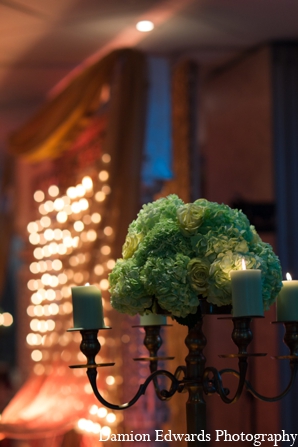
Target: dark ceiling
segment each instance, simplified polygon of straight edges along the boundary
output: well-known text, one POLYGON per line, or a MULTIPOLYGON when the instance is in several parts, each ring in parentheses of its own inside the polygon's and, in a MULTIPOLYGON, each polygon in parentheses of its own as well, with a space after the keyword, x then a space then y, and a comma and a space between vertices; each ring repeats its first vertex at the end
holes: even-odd
POLYGON ((0 27, 1 31, 0 48, 0 146, 5 147, 8 134, 31 117, 34 112, 43 104, 47 96, 59 81, 83 62, 89 63, 99 58, 115 48, 124 47, 135 47, 149 52, 167 55, 177 58, 184 55, 194 57, 203 64, 210 63, 219 63, 238 54, 247 48, 274 40, 298 39, 298 2, 292 0, 99 0, 0 0, 0 27), (155 24, 155 29, 149 33, 139 33, 134 26, 139 19, 151 19, 155 24))

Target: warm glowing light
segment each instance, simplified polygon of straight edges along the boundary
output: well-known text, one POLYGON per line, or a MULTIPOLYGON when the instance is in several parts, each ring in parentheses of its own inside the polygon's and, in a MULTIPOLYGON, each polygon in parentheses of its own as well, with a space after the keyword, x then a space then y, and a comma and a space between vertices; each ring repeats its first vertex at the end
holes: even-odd
POLYGON ((66 254, 67 250, 67 249, 63 244, 59 244, 58 247, 58 252, 61 256, 62 255, 66 254))
POLYGON ((105 227, 103 231, 106 236, 111 236, 113 234, 113 230, 110 226, 106 226, 108 227, 105 227))
POLYGON ((82 184, 78 184, 76 187, 76 196, 79 197, 83 197, 85 195, 86 191, 85 187, 82 184))
POLYGON ((84 211, 88 209, 89 207, 89 203, 87 199, 85 198, 81 198, 79 201, 80 209, 84 211))
POLYGON ((93 213, 91 216, 91 221, 94 223, 99 223, 101 220, 101 215, 98 213, 93 213))
POLYGON ((87 214, 85 215, 84 215, 82 219, 84 224, 88 225, 92 222, 91 220, 91 216, 87 214))
POLYGON ((99 180, 102 181, 106 181, 109 177, 109 173, 107 171, 103 170, 104 171, 100 171, 98 175, 99 180))
POLYGON ((29 333, 26 338, 27 343, 31 346, 41 345, 42 343, 43 337, 39 334, 37 334, 29 333))
POLYGON ((35 364, 33 370, 34 368, 34 373, 37 375, 43 375, 45 372, 45 367, 41 364, 35 364))
POLYGON ((242 270, 246 270, 246 264, 244 259, 242 257, 242 270))
POLYGON ((29 237, 29 242, 33 245, 38 245, 40 242, 40 237, 38 233, 31 233, 29 237))
POLYGON ((42 226, 43 227, 45 228, 50 226, 51 225, 51 221, 50 217, 46 216, 43 216, 40 220, 40 222, 42 226))
POLYGON ((146 20, 141 20, 143 21, 139 21, 136 25, 136 29, 141 32, 149 32, 153 30, 154 29, 154 25, 152 21, 146 20))
POLYGON ((116 415, 113 413, 109 413, 106 418, 107 422, 112 423, 114 423, 116 420, 116 415))
POLYGON ((38 230, 38 224, 35 222, 31 222, 27 225, 27 229, 29 233, 36 233, 38 230))
POLYGON ((104 200, 106 196, 104 192, 102 191, 98 191, 95 195, 95 199, 97 202, 101 202, 104 201, 104 200))
POLYGON ((39 266, 37 262, 32 262, 34 263, 31 263, 29 267, 30 271, 34 274, 36 274, 40 272, 40 270, 39 266))
POLYGON ((42 202, 44 200, 45 196, 43 192, 39 190, 35 192, 33 196, 35 201, 38 202, 42 202))
POLYGON ((46 261, 40 261, 37 263, 39 268, 40 272, 45 272, 47 269, 47 265, 46 261))
POLYGON ((286 273, 286 279, 289 281, 293 280, 292 279, 292 277, 290 273, 286 273))
POLYGON ((73 267, 77 266, 79 264, 79 260, 77 256, 71 256, 69 259, 69 264, 73 267))
POLYGON ((114 376, 107 376, 106 381, 107 384, 109 385, 113 385, 115 383, 115 379, 114 376))
POLYGON ((6 327, 7 327, 11 326, 13 322, 13 318, 11 314, 7 312, 4 312, 2 315, 1 321, 2 319, 2 325, 6 327))
POLYGON ((62 232, 59 228, 55 228, 57 229, 54 229, 54 239, 58 241, 59 240, 61 240, 63 236, 62 237, 62 232))
POLYGON ((100 285, 100 289, 104 290, 108 290, 109 286, 109 281, 106 279, 102 279, 99 284, 100 285))
POLYGON ((59 211, 63 210, 64 206, 64 202, 61 198, 57 198, 54 202, 54 209, 57 211, 59 211))
POLYGON ((38 209, 39 209, 39 213, 43 215, 47 214, 47 210, 45 208, 43 204, 41 204, 38 209))
MULTIPOLYGON (((58 285, 58 283, 61 284, 66 284, 68 279, 67 280, 67 275, 65 273, 61 273, 60 275, 59 273, 57 280, 57 284, 54 285, 58 285)), ((53 276, 52 278, 52 283, 53 281, 53 276)))
POLYGON ((104 273, 104 269, 102 265, 99 264, 95 266, 94 269, 94 273, 99 276, 103 274, 104 273))
POLYGON ((32 360, 37 362, 41 360, 42 358, 42 352, 38 350, 33 350, 31 354, 31 356, 32 360))
POLYGON ((50 301, 54 301, 52 300, 58 299, 58 295, 59 291, 57 291, 57 293, 52 289, 48 289, 46 292, 46 298, 50 301))
POLYGON ((58 253, 59 246, 58 245, 56 242, 51 242, 47 248, 48 252, 49 250, 49 255, 56 254, 58 253))
POLYGON ((115 260, 113 259, 111 259, 107 261, 107 265, 108 269, 112 270, 113 269, 115 265, 115 260))
POLYGON ((88 383, 84 385, 84 389, 85 393, 91 395, 93 392, 90 384, 88 383))
POLYGON ((99 418, 103 418, 106 417, 107 413, 107 409, 103 407, 102 407, 98 409, 97 414, 99 418))
POLYGON ((44 235, 45 239, 48 241, 50 241, 54 239, 54 231, 51 229, 49 228, 45 230, 44 235))
POLYGON ((97 239, 97 235, 95 231, 96 230, 89 230, 87 233, 87 237, 88 241, 95 241, 97 239))
POLYGON ((35 316, 35 306, 31 305, 29 306, 28 306, 27 310, 27 314, 31 317, 35 316))
POLYGON ((61 270, 63 266, 62 262, 58 259, 56 259, 52 262, 52 266, 53 270, 57 271, 61 270))
POLYGON ((82 180, 82 184, 87 191, 92 189, 93 185, 93 181, 92 180, 89 176, 85 176, 82 180))
POLYGON ((31 302, 36 305, 40 304, 43 300, 43 297, 38 293, 34 293, 31 297, 31 302))
POLYGON ((103 154, 102 157, 102 161, 105 163, 109 163, 111 160, 111 156, 108 154, 103 154))
POLYGON ((69 197, 66 195, 62 196, 61 198, 63 201, 65 205, 65 206, 70 205, 71 201, 69 197))
POLYGON ((74 187, 69 187, 66 192, 68 197, 71 199, 73 199, 77 197, 76 194, 76 188, 74 187))
MULTIPOLYGON (((64 298, 70 297, 69 296, 71 295, 71 291, 70 287, 66 286, 64 286, 63 288, 62 286, 61 293, 64 298)), ((71 279, 70 277, 69 279, 71 279)))
POLYGON ((89 408, 89 413, 93 415, 96 415, 98 411, 98 409, 97 405, 92 405, 90 409, 89 408))
POLYGON ((102 246, 100 250, 103 255, 108 255, 109 253, 110 255, 111 249, 109 246, 105 245, 106 246, 102 246))
POLYGON ((57 197, 59 193, 59 189, 58 186, 54 185, 52 185, 48 188, 48 192, 51 197, 57 197))
POLYGON ((59 307, 56 303, 52 303, 48 306, 49 312, 49 314, 52 315, 57 315, 59 312, 59 307))
POLYGON ((80 203, 76 201, 77 202, 73 202, 71 206, 71 209, 74 214, 80 213, 81 209, 80 203))
POLYGON ((70 302, 66 302, 62 305, 61 309, 62 309, 64 314, 68 314, 72 313, 72 308, 73 310, 72 304, 70 302))
POLYGON ((38 284, 36 280, 29 280, 27 284, 28 289, 32 291, 33 291, 37 290, 38 286, 38 284))
POLYGON ((76 284, 82 283, 84 281, 84 277, 82 273, 80 272, 76 272, 74 275, 74 280, 76 284))
POLYGON ((106 195, 110 194, 111 190, 110 186, 108 185, 104 185, 102 188, 102 193, 103 191, 106 195))
POLYGON ((76 221, 73 226, 75 230, 75 231, 80 232, 84 230, 84 225, 82 221, 76 221))
POLYGON ((79 261, 80 264, 81 262, 81 264, 85 262, 86 258, 85 254, 81 253, 79 253, 77 257, 79 261))
POLYGON ((53 201, 48 200, 48 201, 45 202, 44 207, 47 212, 52 212, 54 209, 54 205, 53 201))

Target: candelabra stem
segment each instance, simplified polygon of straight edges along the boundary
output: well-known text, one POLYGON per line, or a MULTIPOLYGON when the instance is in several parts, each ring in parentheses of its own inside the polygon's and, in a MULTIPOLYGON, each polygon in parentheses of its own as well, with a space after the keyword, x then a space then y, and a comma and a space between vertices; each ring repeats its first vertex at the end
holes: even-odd
POLYGON ((203 353, 203 350, 207 342, 205 337, 202 331, 203 319, 201 318, 194 327, 189 329, 185 342, 189 352, 185 359, 186 363, 185 386, 188 392, 188 398, 186 406, 187 430, 188 434, 197 434, 196 439, 188 442, 189 447, 207 446, 207 441, 205 441, 206 425, 206 405, 204 397, 203 380, 206 359, 203 353))

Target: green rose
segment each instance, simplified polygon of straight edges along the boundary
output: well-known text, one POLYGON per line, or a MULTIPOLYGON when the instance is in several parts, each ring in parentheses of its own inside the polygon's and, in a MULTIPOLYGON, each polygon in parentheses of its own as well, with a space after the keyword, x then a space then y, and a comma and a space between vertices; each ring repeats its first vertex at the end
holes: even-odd
POLYGON ((122 255, 124 259, 126 259, 131 258, 137 249, 141 240, 142 240, 143 236, 140 234, 127 234, 125 242, 122 248, 122 255))
POLYGON ((190 236, 196 233, 198 229, 203 222, 204 208, 201 207, 195 204, 190 203, 182 206, 178 208, 177 213, 178 222, 182 233, 186 236, 190 236))
POLYGON ((187 268, 187 273, 190 284, 193 290, 194 290, 203 296, 207 296, 208 279, 209 275, 210 264, 208 260, 203 258, 194 258, 188 263, 187 268))

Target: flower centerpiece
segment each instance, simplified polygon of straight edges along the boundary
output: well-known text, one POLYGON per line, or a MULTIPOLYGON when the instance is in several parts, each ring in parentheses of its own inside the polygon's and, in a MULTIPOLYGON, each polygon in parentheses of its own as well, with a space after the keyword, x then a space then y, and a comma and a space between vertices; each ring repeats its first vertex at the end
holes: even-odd
POLYGON ((109 275, 111 299, 111 304, 116 310, 131 315, 153 313, 165 313, 170 315, 181 324, 192 325, 199 315, 199 298, 205 298, 208 302, 219 306, 232 305, 230 271, 240 269, 244 257, 247 268, 260 269, 262 274, 262 291, 264 308, 266 311, 275 300, 282 285, 282 276, 280 262, 269 244, 263 242, 242 211, 233 209, 226 205, 212 202, 202 199, 186 204, 174 194, 143 206, 136 219, 130 224, 122 252, 122 258, 118 259, 113 270, 109 275))

